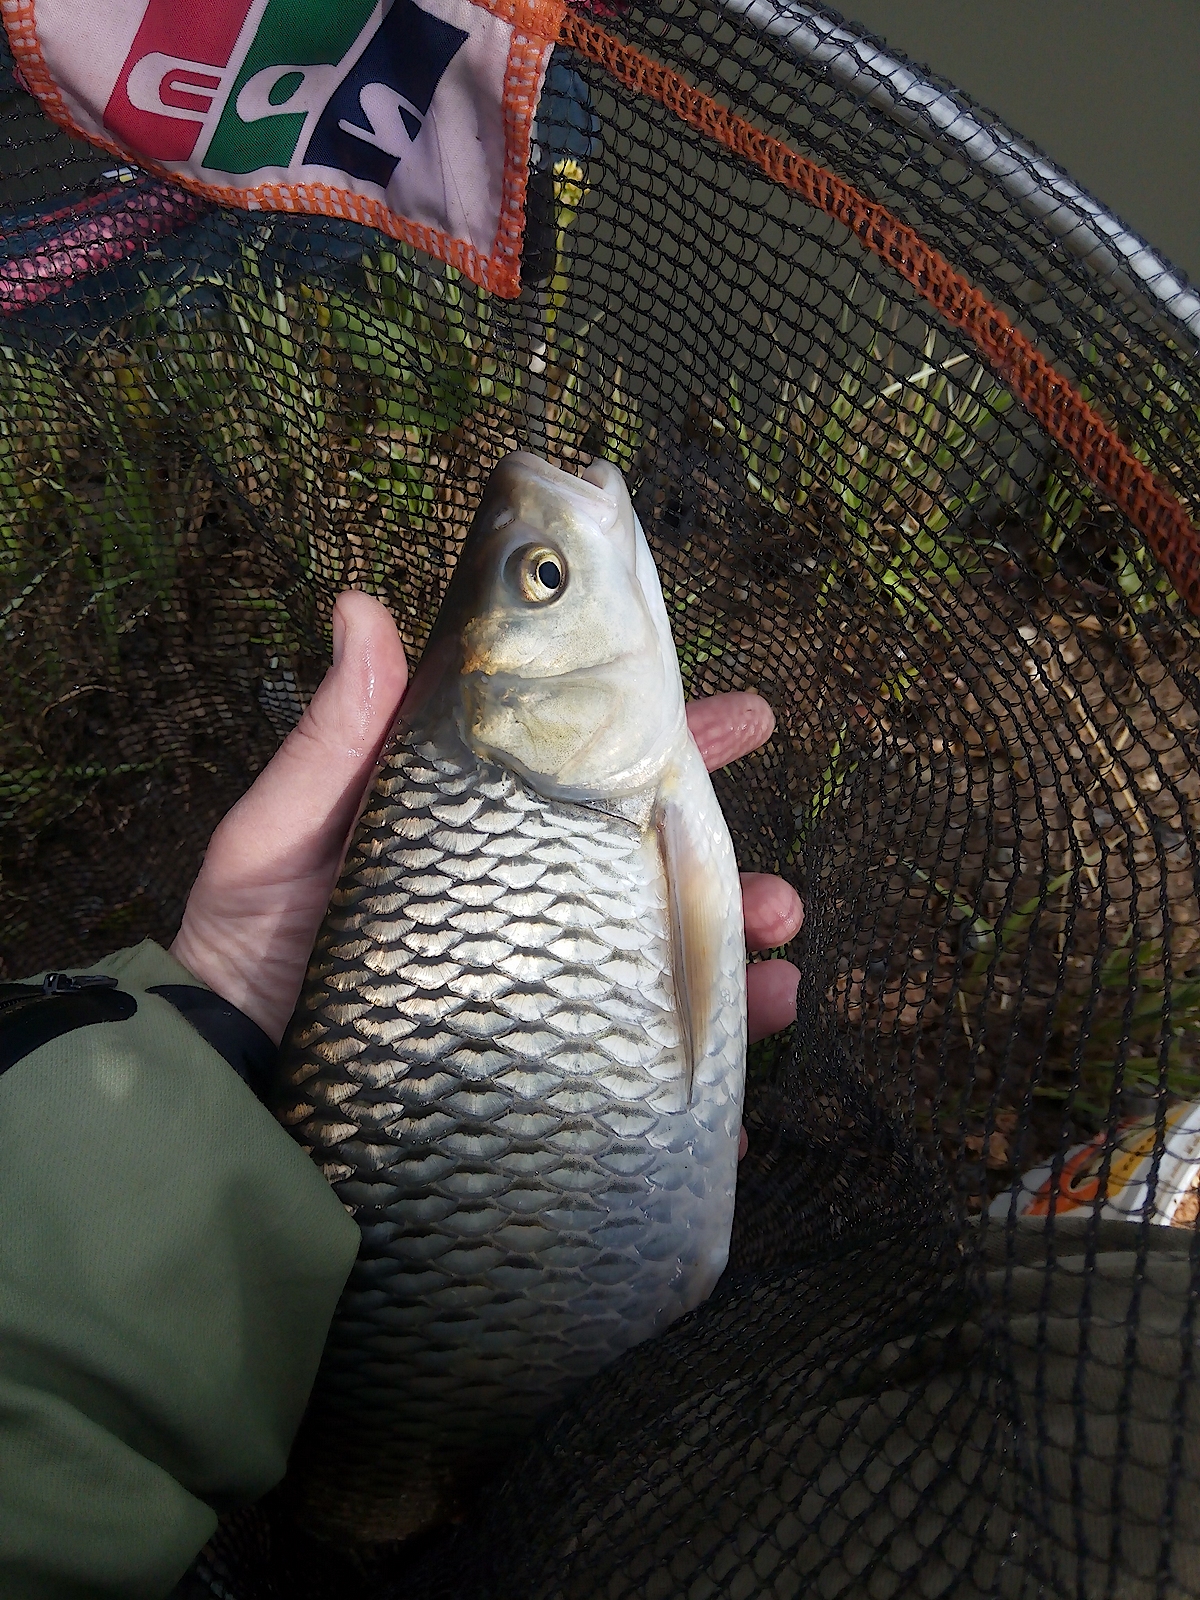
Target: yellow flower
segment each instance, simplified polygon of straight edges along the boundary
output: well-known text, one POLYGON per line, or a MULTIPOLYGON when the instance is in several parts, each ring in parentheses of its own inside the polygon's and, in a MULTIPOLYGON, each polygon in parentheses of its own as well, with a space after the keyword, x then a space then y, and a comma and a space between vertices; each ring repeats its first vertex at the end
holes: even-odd
POLYGON ((571 157, 564 157, 555 162, 553 185, 557 224, 560 229, 568 227, 572 223, 586 191, 585 175, 579 163, 571 157))

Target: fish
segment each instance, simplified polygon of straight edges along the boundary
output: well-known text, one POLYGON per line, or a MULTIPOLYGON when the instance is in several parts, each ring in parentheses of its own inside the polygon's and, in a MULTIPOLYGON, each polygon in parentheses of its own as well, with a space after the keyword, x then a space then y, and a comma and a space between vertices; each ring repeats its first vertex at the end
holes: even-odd
POLYGON ((370 785, 280 1053, 274 1108, 360 1224, 362 1246, 334 1318, 288 1480, 309 1522, 345 1544, 404 1538, 461 1515, 470 1488, 580 1383, 705 1300, 726 1265, 732 1223, 746 1055, 745 939, 734 846, 702 758, 688 730, 680 671, 656 566, 619 469, 597 460, 578 477, 524 451, 501 460, 488 481, 426 648, 370 785))

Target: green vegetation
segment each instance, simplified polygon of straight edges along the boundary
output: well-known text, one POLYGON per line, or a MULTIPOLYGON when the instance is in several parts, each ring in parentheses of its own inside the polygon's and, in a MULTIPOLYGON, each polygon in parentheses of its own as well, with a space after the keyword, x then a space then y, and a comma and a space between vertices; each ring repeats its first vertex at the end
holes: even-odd
POLYGON ((411 253, 400 249, 363 256, 361 296, 307 283, 289 284, 264 255, 264 241, 243 244, 234 272, 222 279, 195 278, 169 296, 151 293, 132 333, 121 338, 143 413, 185 416, 204 455, 254 509, 288 510, 288 536, 302 572, 308 574, 328 560, 332 513, 370 533, 371 578, 383 581, 389 540, 431 514, 436 493, 433 462, 438 442, 488 400, 506 403, 513 392, 492 339, 489 299, 450 268, 440 275, 422 272, 411 253), (195 308, 212 288, 219 289, 218 310, 195 308))
POLYGON ((1200 979, 1179 974, 1160 940, 1141 941, 1135 949, 1130 948, 1132 930, 1127 928, 1117 947, 1101 962, 1098 985, 1093 996, 1091 962, 1086 973, 1086 989, 1078 983, 1067 987, 1054 1011, 1051 1037, 1042 1079, 1034 1088, 1034 1096, 1048 1100, 1071 1101, 1075 1110, 1100 1121, 1108 1114, 1117 1075, 1117 1057, 1132 1045, 1140 1054, 1123 1066, 1124 1082, 1142 1078, 1156 1087, 1162 1082, 1168 1094, 1188 1099, 1200 1096, 1200 1064, 1194 1050, 1200 1031, 1200 979), (1065 1082, 1078 1055, 1078 1084, 1065 1082))
MULTIPOLYGON (((1115 370, 1121 375, 1115 386, 1125 406, 1125 419, 1119 430, 1134 457, 1166 478, 1189 505, 1183 482, 1185 474, 1192 482, 1200 468, 1200 404, 1181 378, 1172 376, 1160 360, 1140 365, 1118 357, 1115 370)), ((1085 479, 1071 459, 1060 452, 1054 455, 1041 496, 1042 514, 1039 535, 1042 548, 1035 560, 1035 568, 1047 577, 1055 570, 1058 556, 1084 522, 1104 504, 1104 495, 1085 479)), ((1180 598, 1144 543, 1123 543, 1112 551, 1113 577, 1130 610, 1137 615, 1178 608, 1180 598)), ((1081 394, 1104 415, 1111 417, 1114 385, 1111 367, 1099 379, 1100 355, 1093 345, 1082 351, 1083 369, 1079 384, 1081 394)))
MULTIPOLYGON (((1147 1083, 1180 1098, 1200 1097, 1200 1065, 1194 1051, 1200 1032, 1200 978, 1183 974, 1160 940, 1143 940, 1133 949, 1130 927, 1102 959, 1088 954, 1047 956, 1038 932, 1058 934, 1065 925, 1080 880, 1077 869, 1050 876, 1033 896, 990 920, 961 894, 909 863, 900 863, 907 875, 926 884, 950 903, 959 926, 967 928, 970 955, 956 985, 954 1003, 967 1045, 977 1048, 1004 1006, 1003 992, 992 981, 999 971, 1021 974, 1026 1021, 1046 1039, 1032 1093, 1035 1100, 1065 1103, 1077 1119, 1099 1124, 1109 1113, 1117 1081, 1147 1083), (1054 981, 1053 994, 1042 993, 1043 985, 1027 983, 1041 953, 1041 967, 1054 981)), ((1011 1025, 1011 1015, 999 1023, 1003 1034, 1011 1025)))
MULTIPOLYGON (((357 580, 382 585, 406 531, 433 524, 440 443, 482 405, 507 403, 513 392, 491 338, 488 300, 452 271, 429 275, 401 250, 363 258, 359 299, 318 285, 288 284, 267 255, 268 229, 244 243, 232 272, 220 279, 195 278, 166 294, 150 289, 137 316, 113 327, 69 363, 10 345, 0 346, 0 389, 10 398, 0 417, 0 564, 7 596, 0 616, 11 639, 21 637, 30 606, 51 618, 56 648, 40 650, 36 681, 10 649, 3 662, 8 704, 25 708, 24 726, 10 725, 0 747, 0 809, 27 830, 71 813, 97 780, 147 767, 102 759, 54 769, 40 749, 37 728, 44 709, 77 682, 119 676, 120 639, 145 611, 178 607, 181 552, 190 534, 210 512, 228 521, 230 497, 269 525, 302 574, 345 575, 349 543, 338 530, 353 527, 357 580)), ((284 600, 228 577, 225 599, 247 616, 247 637, 290 656, 299 642, 284 600)))
POLYGON ((61 561, 91 572, 106 629, 116 623, 110 595, 121 586, 140 581, 163 597, 176 577, 178 548, 185 528, 221 480, 288 539, 303 573, 329 563, 330 517, 374 532, 375 577, 381 578, 387 537, 430 514, 435 494, 437 443, 486 402, 509 403, 514 386, 492 338, 489 298, 453 272, 428 273, 402 248, 362 258, 362 295, 286 280, 266 253, 271 231, 266 225, 243 243, 232 271, 221 277, 200 275, 169 291, 149 289, 138 316, 111 328, 68 368, 35 353, 0 346, 0 385, 10 398, 0 419, 0 544, 9 581, 36 586, 61 561))
POLYGON ((577 219, 587 191, 583 168, 572 157, 560 160, 554 168, 555 247, 553 268, 545 297, 540 338, 532 353, 528 403, 530 433, 542 433, 551 452, 569 461, 581 454, 605 456, 627 474, 633 466, 643 435, 640 407, 623 390, 623 375, 619 360, 610 381, 600 379, 595 343, 604 323, 603 313, 571 333, 564 330, 560 322, 569 300, 568 232, 577 219), (598 394, 598 408, 590 399, 594 391, 598 394))
POLYGON ((173 581, 180 528, 189 515, 203 470, 168 436, 152 457, 140 448, 144 422, 125 402, 118 368, 100 368, 89 360, 72 382, 44 357, 0 345, 0 387, 12 398, 0 418, 0 549, 11 592, 2 614, 6 620, 62 565, 70 565, 88 586, 84 609, 95 608, 104 634, 111 640, 118 627, 115 597, 124 586, 142 580, 162 593, 173 581))
MULTIPOLYGON (((731 376, 723 414, 712 426, 735 441, 749 491, 769 510, 794 522, 819 498, 834 500, 848 546, 827 565, 817 599, 817 621, 840 583, 849 575, 907 620, 944 629, 946 595, 982 566, 976 537, 961 530, 968 514, 991 496, 1010 501, 1015 491, 1001 458, 987 442, 1013 403, 1008 390, 988 381, 977 362, 957 381, 954 369, 971 359, 961 352, 933 365, 938 335, 929 332, 922 363, 913 374, 873 387, 870 374, 887 372, 893 358, 881 332, 887 302, 880 299, 871 322, 876 330, 867 349, 850 345, 831 394, 817 371, 803 384, 780 378, 768 420, 756 429, 748 420, 740 383, 731 376)), ((849 311, 839 331, 845 339, 849 311)))

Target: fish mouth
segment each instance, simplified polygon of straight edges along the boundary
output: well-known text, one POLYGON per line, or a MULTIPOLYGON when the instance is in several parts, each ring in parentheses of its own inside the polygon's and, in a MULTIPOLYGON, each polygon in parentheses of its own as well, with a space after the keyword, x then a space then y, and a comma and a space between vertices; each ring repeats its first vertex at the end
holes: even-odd
POLYGON ((494 470, 488 488, 489 495, 510 505, 518 517, 523 503, 530 496, 539 500, 548 495, 552 506, 564 497, 582 502, 594 516, 602 532, 606 532, 620 513, 619 501, 612 491, 586 475, 580 476, 555 466, 539 457, 523 451, 515 451, 502 460, 494 470))
POLYGON ((485 647, 472 647, 468 638, 464 643, 461 673, 465 695, 478 697, 485 688, 506 698, 519 692, 535 695, 555 687, 567 688, 594 679, 603 680, 614 675, 623 665, 622 656, 613 656, 605 660, 566 670, 539 672, 536 661, 521 665, 517 670, 510 666, 494 671, 488 664, 490 651, 485 647))
POLYGON ((501 717, 507 721, 554 721, 564 724, 579 721, 568 713, 585 701, 611 700, 614 680, 622 664, 619 658, 598 665, 539 675, 535 672, 489 672, 482 666, 464 670, 461 682, 462 702, 469 741, 476 749, 491 745, 486 726, 501 717))

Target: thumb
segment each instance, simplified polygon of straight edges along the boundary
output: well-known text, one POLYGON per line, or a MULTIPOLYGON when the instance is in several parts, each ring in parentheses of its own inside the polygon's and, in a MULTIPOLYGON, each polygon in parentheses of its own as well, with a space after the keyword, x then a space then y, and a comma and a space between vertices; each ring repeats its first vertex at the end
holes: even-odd
POLYGON ((343 592, 333 611, 333 663, 299 722, 251 788, 221 824, 210 848, 230 852, 240 870, 291 880, 337 866, 346 837, 407 684, 407 664, 394 621, 384 605, 362 592, 343 592))
POLYGON ((214 832, 171 950, 187 969, 255 1020, 274 1040, 279 1039, 296 1000, 311 947, 336 879, 348 833, 382 745, 394 721, 408 679, 404 651, 387 608, 365 594, 349 592, 339 596, 333 615, 334 661, 301 720, 254 783, 214 832))

